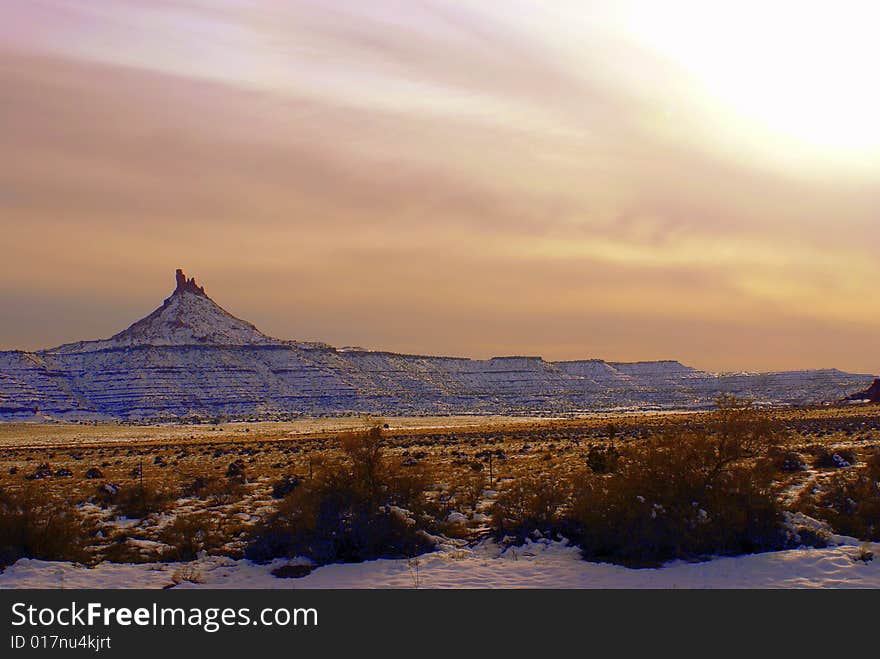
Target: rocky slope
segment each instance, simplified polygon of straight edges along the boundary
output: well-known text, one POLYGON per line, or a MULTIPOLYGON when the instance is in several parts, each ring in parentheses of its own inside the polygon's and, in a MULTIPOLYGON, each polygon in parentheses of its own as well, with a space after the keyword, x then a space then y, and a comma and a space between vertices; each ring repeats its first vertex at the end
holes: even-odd
POLYGON ((722 391, 770 404, 807 403, 836 400, 869 385, 874 377, 831 370, 757 374, 711 374, 672 361, 623 363, 595 360, 548 362, 539 357, 498 357, 486 360, 406 355, 274 339, 223 310, 193 281, 178 270, 176 289, 156 311, 109 339, 74 343, 36 352, 0 351, 0 420, 87 419, 154 420, 188 418, 272 418, 303 414, 339 414, 357 411, 384 414, 501 413, 555 413, 619 409, 689 409, 705 407, 722 391))
POLYGON ((873 403, 880 403, 880 379, 875 379, 871 386, 868 389, 852 394, 846 398, 851 401, 863 401, 873 403))

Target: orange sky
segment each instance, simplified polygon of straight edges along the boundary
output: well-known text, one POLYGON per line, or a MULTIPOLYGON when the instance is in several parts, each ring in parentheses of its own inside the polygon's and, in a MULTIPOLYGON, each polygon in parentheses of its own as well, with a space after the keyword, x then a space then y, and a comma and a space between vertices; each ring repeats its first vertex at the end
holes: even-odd
POLYGON ((875 290, 880 277, 880 102, 871 69, 880 58, 876 40, 862 39, 861 27, 878 13, 869 2, 822 3, 776 15, 747 0, 731 16, 710 16, 695 0, 658 3, 631 1, 542 3, 527 1, 470 3, 435 0, 290 2, 106 0, 92 2, 12 0, 0 7, 0 220, 3 242, 0 288, 0 348, 36 348, 113 334, 153 309, 173 288, 173 269, 183 266, 224 307, 274 336, 409 352, 486 357, 501 354, 539 354, 549 359, 600 358, 627 360, 672 358, 710 370, 763 370, 833 366, 859 372, 880 372, 880 358, 871 347, 880 319, 875 290))

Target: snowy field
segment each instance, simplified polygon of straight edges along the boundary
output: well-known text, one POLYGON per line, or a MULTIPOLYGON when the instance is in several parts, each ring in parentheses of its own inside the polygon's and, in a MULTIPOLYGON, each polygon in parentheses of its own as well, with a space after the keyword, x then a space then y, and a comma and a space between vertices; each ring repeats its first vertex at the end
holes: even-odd
POLYGON ((867 550, 875 550, 851 539, 838 537, 839 546, 818 549, 808 548, 712 560, 699 563, 674 562, 660 568, 636 570, 609 564, 591 563, 581 560, 579 550, 562 542, 543 540, 505 549, 488 540, 470 548, 449 548, 411 560, 379 560, 356 564, 340 564, 321 567, 302 579, 279 579, 270 572, 289 562, 278 561, 265 565, 213 556, 188 564, 121 564, 103 563, 92 569, 68 563, 20 560, 0 575, 0 588, 222 588, 299 589, 322 588, 360 589, 381 588, 597 588, 601 589, 628 588, 687 589, 726 588, 880 588, 880 558, 866 562, 858 558, 867 550))

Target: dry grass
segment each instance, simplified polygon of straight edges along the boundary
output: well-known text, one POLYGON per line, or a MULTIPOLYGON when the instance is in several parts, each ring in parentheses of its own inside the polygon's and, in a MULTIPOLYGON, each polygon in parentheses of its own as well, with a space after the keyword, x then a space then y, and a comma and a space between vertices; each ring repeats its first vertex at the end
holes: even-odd
POLYGON ((73 506, 60 499, 50 496, 39 487, 28 487, 13 493, 0 490, 0 568, 13 563, 20 558, 88 562, 91 558, 88 551, 92 529, 73 506))
MULTIPOLYGON (((168 519, 209 513, 218 523, 201 546, 212 553, 240 556, 259 523, 293 500, 308 508, 321 498, 319 483, 326 482, 329 490, 355 491, 350 482, 364 480, 353 471, 353 462, 370 463, 370 453, 346 444, 363 433, 328 431, 331 427, 350 429, 363 421, 351 419, 312 421, 327 424, 319 433, 286 423, 237 424, 161 427, 0 425, 0 443, 9 446, 0 453, 0 488, 9 496, 23 496, 27 487, 37 487, 46 498, 63 502, 57 510, 75 509, 87 525, 98 525, 102 533, 85 539, 90 553, 118 560, 155 560, 156 554, 139 548, 142 542, 172 539, 168 519), (245 478, 227 477, 231 464, 241 461, 245 478), (45 462, 50 473, 43 479, 28 480, 45 462), (338 465, 348 465, 334 483, 330 477, 338 465), (85 478, 90 469, 100 470, 102 478, 85 478), (142 480, 148 496, 137 495, 142 480), (135 517, 136 522, 116 519, 122 515, 135 517), (24 435, 24 445, 9 440, 24 435)), ((664 438, 717 435, 720 417, 706 413, 597 415, 579 419, 461 419, 390 421, 391 428, 382 432, 382 465, 401 477, 395 484, 411 508, 430 531, 472 540, 490 531, 483 514, 504 509, 505 522, 495 528, 521 537, 518 530, 557 532, 563 515, 565 533, 572 534, 573 495, 559 511, 552 507, 556 487, 573 492, 574 482, 608 482, 632 473, 642 447, 648 456, 664 438), (534 488, 534 479, 548 481, 534 488)), ((771 411, 761 416, 769 431, 791 441, 768 454, 770 489, 784 510, 803 510, 804 497, 816 486, 823 487, 834 475, 851 480, 880 445, 880 422, 874 406, 771 411), (841 455, 851 452, 854 467, 812 467, 820 451, 841 455), (782 468, 786 460, 805 468, 782 468)), ((759 461, 743 455, 736 458, 737 469, 756 469, 759 461)), ((190 556, 192 551, 177 541, 166 544, 183 547, 175 556, 190 556)), ((832 521, 841 529, 850 528, 842 515, 832 521)))

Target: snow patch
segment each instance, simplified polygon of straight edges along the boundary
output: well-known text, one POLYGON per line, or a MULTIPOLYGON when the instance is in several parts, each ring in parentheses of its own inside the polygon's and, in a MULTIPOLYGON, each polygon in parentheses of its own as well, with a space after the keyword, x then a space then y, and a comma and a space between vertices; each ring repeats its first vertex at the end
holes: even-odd
MULTIPOLYGON (((723 558, 698 563, 676 562, 654 569, 632 569, 610 564, 591 563, 582 560, 579 549, 561 541, 542 539, 511 548, 487 540, 469 548, 451 547, 419 557, 419 584, 413 582, 410 560, 378 560, 355 564, 338 564, 321 567, 301 579, 277 579, 270 572, 291 561, 277 560, 265 565, 221 557, 205 557, 192 564, 204 583, 180 583, 177 588, 331 588, 354 589, 385 588, 510 588, 662 588, 880 588, 880 561, 860 561, 864 548, 851 538, 836 538, 843 541, 841 545, 819 549, 809 548, 723 558)), ((93 568, 66 563, 22 559, 0 574, 0 588, 161 588, 169 585, 182 564, 101 564, 93 568)))

